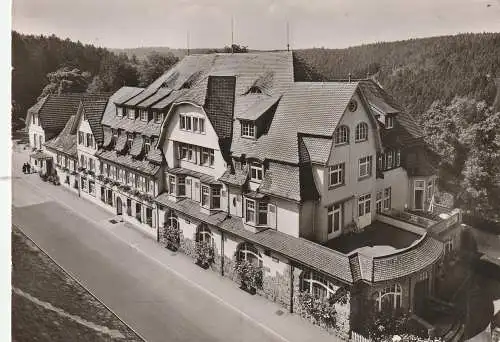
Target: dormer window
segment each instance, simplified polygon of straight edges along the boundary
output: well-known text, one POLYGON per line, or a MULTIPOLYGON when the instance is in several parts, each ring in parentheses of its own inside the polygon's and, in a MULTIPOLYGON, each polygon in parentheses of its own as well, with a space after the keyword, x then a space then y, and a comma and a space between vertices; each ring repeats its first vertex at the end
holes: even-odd
POLYGON ((155 124, 156 123, 161 123, 163 119, 163 116, 161 112, 153 112, 153 116, 155 124))
POLYGON ((146 155, 149 153, 150 149, 150 139, 146 137, 144 139, 144 151, 146 155))
POLYGON ((257 182, 261 182, 263 178, 263 165, 258 163, 252 163, 250 166, 250 170, 251 180, 257 182))
POLYGON ((128 149, 130 149, 132 145, 134 137, 133 134, 127 134, 127 145, 128 149))
POLYGON ((241 136, 244 137, 251 138, 255 138, 255 132, 256 132, 255 128, 255 124, 251 121, 241 121, 241 136))
POLYGON ((112 137, 115 142, 116 142, 116 141, 118 137, 118 130, 114 129, 112 131, 112 137))
POLYGON ((130 108, 125 108, 125 112, 127 113, 127 117, 130 119, 135 119, 135 110, 130 108))
POLYGON ((141 109, 140 114, 141 121, 148 121, 148 111, 146 110, 142 110, 141 109))
POLYGON ((123 117, 124 113, 124 108, 122 107, 117 107, 116 110, 116 115, 119 117, 123 117))
POLYGON ((192 129, 192 121, 190 116, 182 115, 180 115, 180 129, 184 130, 188 130, 191 131, 192 129))
POLYGON ((394 117, 392 116, 386 116, 385 121, 385 125, 386 129, 390 129, 394 127, 394 117))

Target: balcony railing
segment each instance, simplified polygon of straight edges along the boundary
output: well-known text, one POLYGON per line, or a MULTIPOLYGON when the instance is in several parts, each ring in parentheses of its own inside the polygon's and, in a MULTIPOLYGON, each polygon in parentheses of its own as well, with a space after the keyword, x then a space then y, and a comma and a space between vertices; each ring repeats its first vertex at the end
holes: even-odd
POLYGON ((401 211, 394 209, 389 209, 391 210, 384 211, 383 214, 399 220, 405 221, 405 222, 416 225, 423 228, 427 228, 437 223, 437 221, 432 220, 416 214, 405 211, 401 211))

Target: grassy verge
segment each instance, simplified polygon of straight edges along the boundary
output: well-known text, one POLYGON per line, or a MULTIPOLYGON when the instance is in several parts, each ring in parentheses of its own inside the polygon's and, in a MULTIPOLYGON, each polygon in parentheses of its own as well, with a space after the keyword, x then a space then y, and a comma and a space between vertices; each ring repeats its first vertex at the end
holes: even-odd
POLYGON ((12 287, 17 290, 12 292, 12 335, 13 341, 21 342, 26 341, 97 341, 143 341, 134 332, 57 265, 20 232, 13 227, 12 236, 12 287))

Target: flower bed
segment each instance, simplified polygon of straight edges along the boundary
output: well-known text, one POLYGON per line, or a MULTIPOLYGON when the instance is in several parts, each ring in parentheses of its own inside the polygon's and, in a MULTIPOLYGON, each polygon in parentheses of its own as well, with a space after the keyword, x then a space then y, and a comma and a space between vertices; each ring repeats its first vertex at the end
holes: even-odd
POLYGON ((238 280, 240 281, 242 289, 252 294, 255 294, 257 289, 261 289, 263 284, 263 272, 262 268, 251 263, 247 261, 243 260, 236 263, 234 267, 234 271, 238 280))
POLYGON ((213 261, 214 261, 214 249, 209 243, 205 242, 196 242, 195 247, 195 255, 196 263, 201 267, 205 269, 208 269, 213 261))
POLYGON ((179 247, 180 243, 180 231, 179 227, 170 226, 166 226, 164 230, 164 238, 166 245, 167 248, 173 251, 177 251, 179 247))
POLYGON ((322 300, 315 297, 311 294, 307 292, 300 292, 298 296, 298 304, 305 316, 312 319, 313 323, 321 326, 327 329, 335 327, 336 323, 336 311, 334 305, 330 299, 322 300))

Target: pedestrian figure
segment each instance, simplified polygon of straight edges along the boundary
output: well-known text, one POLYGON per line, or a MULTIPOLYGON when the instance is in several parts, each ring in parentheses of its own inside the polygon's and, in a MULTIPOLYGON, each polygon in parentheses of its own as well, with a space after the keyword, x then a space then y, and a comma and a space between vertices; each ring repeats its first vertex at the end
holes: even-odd
POLYGON ((26 174, 27 172, 27 165, 28 164, 24 163, 22 169, 23 173, 26 174))
POLYGON ((31 166, 28 162, 27 164, 27 172, 28 174, 31 173, 31 166))

